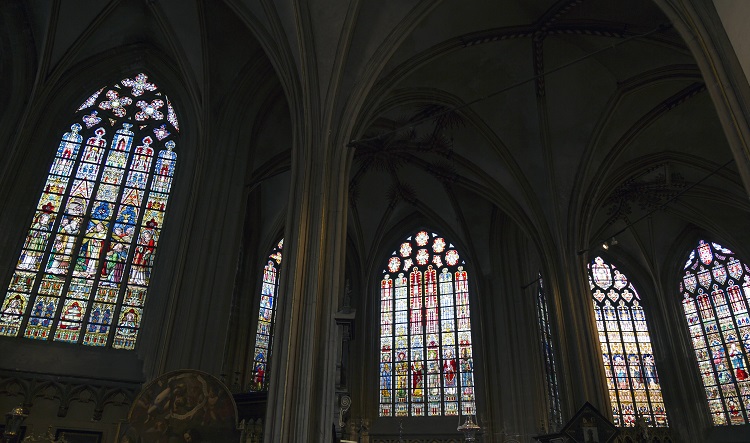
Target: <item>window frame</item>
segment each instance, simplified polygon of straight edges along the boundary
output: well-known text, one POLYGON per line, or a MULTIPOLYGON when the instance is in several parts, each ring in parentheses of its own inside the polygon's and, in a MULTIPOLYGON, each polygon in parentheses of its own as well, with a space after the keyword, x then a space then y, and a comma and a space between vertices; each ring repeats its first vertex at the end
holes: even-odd
MULTIPOLYGON (((81 246, 87 236, 85 224, 96 218, 91 215, 99 196, 93 193, 104 184, 102 172, 108 166, 107 161, 110 154, 115 151, 114 145, 117 135, 123 128, 123 123, 133 125, 146 125, 142 131, 136 131, 130 139, 132 144, 125 157, 123 168, 123 178, 134 171, 133 159, 138 145, 145 145, 141 139, 147 136, 151 137, 153 150, 147 174, 149 178, 145 184, 139 206, 136 206, 138 217, 133 224, 135 230, 128 241, 129 254, 124 263, 121 280, 117 282, 117 297, 114 301, 105 343, 101 346, 92 346, 93 349, 114 349, 114 352, 120 352, 113 345, 121 326, 126 328, 130 324, 120 324, 128 308, 137 307, 137 328, 130 344, 122 347, 131 350, 135 348, 144 326, 142 314, 146 309, 146 303, 135 304, 126 302, 125 291, 130 279, 130 270, 133 266, 134 251, 139 247, 139 238, 148 230, 159 231, 159 237, 154 246, 157 253, 151 255, 166 255, 164 249, 174 250, 174 243, 166 247, 162 233, 164 220, 175 218, 176 216, 167 217, 165 213, 173 213, 176 202, 176 194, 173 189, 180 186, 178 178, 185 174, 174 174, 174 169, 168 170, 171 186, 164 199, 165 205, 158 218, 161 223, 157 226, 146 226, 147 222, 146 215, 154 208, 148 208, 147 203, 153 190, 152 182, 159 173, 156 169, 160 154, 165 151, 163 146, 171 140, 182 140, 183 138, 178 130, 168 122, 167 107, 171 108, 173 112, 177 112, 177 106, 165 95, 165 91, 157 87, 157 92, 145 90, 146 94, 132 94, 132 85, 122 84, 127 79, 138 79, 136 75, 145 71, 141 70, 126 74, 115 74, 107 77, 121 80, 110 84, 100 89, 91 88, 81 101, 68 100, 56 106, 64 106, 67 112, 59 113, 66 115, 51 120, 55 121, 65 120, 70 127, 71 120, 82 126, 82 133, 95 132, 97 128, 104 127, 106 144, 101 154, 101 161, 97 163, 99 170, 93 182, 93 188, 87 202, 88 207, 81 219, 82 227, 75 236, 68 266, 64 274, 64 289, 59 293, 55 313, 51 318, 52 325, 48 331, 47 343, 58 343, 62 340, 55 340, 56 325, 62 323, 62 313, 65 305, 71 300, 69 288, 72 280, 81 277, 75 268, 80 257, 81 246), (109 124, 109 110, 97 106, 105 99, 107 91, 114 90, 117 85, 119 94, 129 96, 132 100, 129 114, 122 118, 117 115, 115 123, 109 124), (153 122, 152 114, 144 115, 142 120, 134 120, 136 113, 145 110, 135 105, 140 99, 151 103, 155 96, 163 101, 163 117, 157 122, 153 122), (82 118, 90 113, 94 109, 102 121, 94 122, 89 128, 83 129, 87 122, 82 118), (168 125, 171 137, 160 137, 150 131, 162 124, 168 125), (86 103, 92 94, 92 91, 102 91, 89 106, 82 106, 73 112, 69 112, 79 103, 86 103), (170 204, 166 205, 167 198, 170 204)), ((40 294, 38 288, 45 272, 45 263, 52 254, 50 249, 55 237, 59 234, 57 227, 60 223, 67 208, 61 204, 71 200, 73 182, 79 179, 76 172, 83 161, 82 157, 87 146, 86 142, 87 136, 83 136, 76 155, 73 159, 70 172, 67 176, 67 190, 63 193, 58 205, 55 222, 48 231, 47 245, 43 251, 37 270, 28 271, 36 276, 35 284, 29 291, 18 333, 11 337, 6 336, 2 338, 11 340, 24 336, 24 329, 28 330, 32 309, 32 305, 40 294)), ((90 315, 95 305, 101 303, 93 297, 93 291, 103 286, 99 271, 106 264, 105 247, 118 242, 112 237, 114 227, 118 222, 117 215, 126 205, 121 199, 125 190, 131 184, 123 180, 117 185, 117 198, 113 202, 110 216, 102 222, 106 221, 105 239, 102 241, 101 254, 97 260, 95 272, 86 276, 92 280, 92 293, 86 298, 80 298, 87 306, 80 318, 78 335, 75 344, 82 344, 88 332, 90 315)), ((50 123, 47 132, 55 135, 43 138, 54 141, 38 143, 40 155, 34 162, 34 177, 40 177, 32 180, 40 185, 34 186, 36 198, 44 197, 45 186, 41 185, 52 177, 51 167, 59 157, 58 152, 49 152, 57 145, 61 143, 61 133, 70 131, 58 131, 56 123, 50 123), (38 170, 45 170, 46 174, 41 174, 38 170)), ((18 216, 16 223, 27 226, 23 232, 17 248, 12 248, 9 254, 9 264, 4 274, 9 285, 18 271, 18 262, 21 258, 26 236, 30 229, 28 220, 18 216), (14 252, 18 253, 15 257, 10 254, 14 252)), ((157 287, 163 287, 163 283, 157 285, 150 277, 142 289, 152 295, 146 299, 149 305, 149 313, 156 304, 162 311, 166 302, 152 303, 157 287)), ((154 256, 155 261, 151 261, 149 266, 151 275, 159 275, 160 261, 154 256)), ((30 193, 25 192, 16 199, 28 202, 30 193)), ((36 209, 31 223, 40 213, 38 204, 36 209)), ((183 159, 180 159, 180 170, 185 167, 183 159)), ((150 84, 154 83, 146 76, 145 81, 150 84)), ((66 94, 62 94, 59 101, 63 101, 66 94)))
MULTIPOLYGON (((425 401, 417 403, 422 403, 424 407, 423 415, 419 416, 412 415, 411 403, 407 402, 407 415, 396 415, 396 401, 391 401, 392 411, 390 415, 381 415, 383 410, 381 406, 376 406, 378 419, 401 418, 406 418, 413 419, 421 417, 432 420, 444 419, 467 414, 462 409, 460 398, 461 369, 461 360, 460 356, 462 351, 457 339, 454 345, 454 356, 459 355, 456 364, 456 389, 460 397, 456 398, 457 408, 457 413, 454 415, 445 415, 444 411, 445 405, 445 401, 441 393, 440 411, 439 415, 429 415, 428 406, 429 401, 426 395, 423 395, 425 401)), ((404 273, 407 280, 407 285, 410 285, 408 276, 411 272, 406 272, 401 269, 402 262, 399 266, 399 271, 394 273, 388 271, 388 262, 392 257, 397 256, 401 257, 400 250, 389 253, 381 254, 387 257, 385 261, 386 267, 380 270, 379 280, 373 283, 374 287, 378 288, 377 293, 374 298, 374 312, 377 312, 377 317, 374 321, 373 328, 381 329, 382 299, 380 289, 384 274, 391 273, 398 277, 398 273, 404 273)), ((467 306, 475 305, 475 311, 477 305, 476 296, 476 285, 475 278, 469 275, 473 275, 473 270, 468 266, 464 255, 459 252, 459 261, 454 264, 449 266, 451 270, 449 271, 455 278, 455 272, 459 267, 463 267, 463 271, 467 273, 467 306)), ((377 391, 375 403, 379 405, 383 404, 381 399, 383 376, 381 373, 382 369, 382 330, 379 334, 374 334, 375 348, 377 349, 373 357, 376 362, 376 367, 377 391)), ((470 344, 471 350, 469 355, 472 365, 471 377, 473 385, 470 386, 473 392, 473 414, 476 414, 477 406, 476 391, 477 393, 477 373, 472 369, 477 367, 475 349, 478 349, 478 342, 475 336, 476 332, 473 335, 469 329, 470 344)), ((415 242, 414 237, 422 231, 432 233, 428 240, 429 244, 424 246, 419 246, 419 248, 430 248, 433 240, 436 238, 446 238, 438 234, 436 230, 423 228, 414 230, 412 235, 407 237, 400 236, 392 240, 398 249, 405 242, 415 242)), ((444 389, 443 384, 445 373, 443 352, 438 352, 438 357, 436 361, 440 362, 441 370, 437 373, 440 377, 441 385, 441 389, 444 389)), ((407 377, 409 386, 407 389, 410 393, 409 397, 411 399, 414 370, 411 366, 412 360, 408 361, 407 377)), ((406 299, 407 313, 407 317, 411 318, 411 297, 407 287, 406 299)), ((459 245, 455 245, 446 241, 444 252, 451 250, 466 250, 459 245)), ((436 265, 433 261, 433 254, 429 254, 429 262, 422 265, 417 264, 422 272, 426 271, 429 265, 436 265)), ((427 378, 428 372, 426 369, 422 374, 421 378, 423 388, 427 383, 427 378)), ((393 380, 392 387, 390 391, 394 398, 396 394, 395 380, 393 380)), ((471 314, 471 310, 469 307, 469 324, 474 321, 477 316, 471 314)), ((390 336, 392 345, 395 346, 395 328, 390 336)), ((436 287, 435 297, 439 302, 440 298, 439 288, 436 287)), ((436 286, 439 286, 438 270, 433 268, 436 274, 436 286)), ((391 373, 394 379, 397 375, 394 367, 391 373)), ((441 334, 442 329, 438 322, 438 330, 437 335, 441 334)), ((421 311, 426 314, 426 309, 430 309, 422 305, 421 311)), ((392 348, 389 352, 396 356, 396 349, 392 348)), ((422 294, 422 302, 426 302, 426 297, 422 294)), ((452 294, 455 302, 456 296, 456 290, 452 294)), ((437 303, 436 309, 440 310, 441 304, 437 303)), ((457 317, 454 317, 454 325, 458 322, 457 317)), ((427 350, 427 346, 422 346, 423 352, 427 350)), ((415 265, 411 264, 408 269, 413 269, 415 265)), ((422 336, 425 337, 428 333, 423 331, 422 336)), ((423 365, 428 361, 422 358, 423 365)), ((426 288, 423 282, 422 289, 426 288)), ((395 284, 394 286, 394 298, 395 296, 395 284)), ((395 309, 395 297, 393 305, 395 309)), ((453 333, 458 337, 457 332, 453 333)), ((413 248, 415 253, 417 248, 413 248)), ((427 330, 424 326, 423 330, 427 330)), ((402 376, 405 374, 398 374, 402 376)))
MULTIPOLYGON (((650 419, 647 424, 650 427, 669 427, 669 419, 666 409, 662 384, 659 379, 660 374, 656 366, 656 360, 654 346, 656 339, 652 334, 651 324, 654 319, 648 320, 645 312, 650 309, 648 301, 644 302, 636 288, 638 278, 632 278, 633 274, 632 270, 628 270, 628 276, 619 265, 613 264, 616 260, 606 254, 597 254, 587 261, 586 274, 589 285, 589 301, 593 303, 594 330, 596 334, 594 338, 599 345, 599 353, 603 359, 605 352, 602 347, 607 346, 606 355, 617 355, 611 351, 611 342, 608 338, 606 343, 601 342, 602 333, 607 338, 608 329, 603 332, 599 330, 596 306, 600 306, 602 327, 606 327, 608 321, 605 317, 604 307, 608 301, 615 315, 618 325, 617 335, 623 348, 621 352, 623 356, 627 353, 625 337, 623 337, 618 307, 621 302, 626 301, 632 315, 632 305, 636 303, 640 306, 651 353, 643 352, 641 346, 635 318, 631 315, 628 320, 631 324, 639 361, 638 374, 645 379, 646 367, 642 360, 644 355, 650 355, 652 362, 650 366, 655 381, 656 389, 651 389, 649 383, 641 382, 643 387, 637 390, 643 390, 646 398, 650 419), (618 289, 618 297, 613 301, 607 293, 601 293, 601 301, 595 297, 592 265, 600 258, 605 265, 609 266, 611 281, 606 290, 618 289), (615 288, 615 270, 624 277, 626 284, 621 288, 615 288), (619 293, 630 289, 634 292, 632 298, 629 302, 619 293), (658 414, 654 412, 653 401, 660 404, 664 411, 658 414), (659 394, 655 400, 651 400, 652 390, 659 394), (662 416, 664 421, 657 419, 657 415, 662 416)), ((632 427, 637 425, 635 418, 642 415, 643 411, 637 411, 638 407, 635 397, 636 393, 632 383, 633 374, 629 363, 623 359, 627 388, 619 387, 616 380, 614 357, 610 357, 611 363, 603 362, 604 372, 604 382, 607 387, 607 395, 610 399, 613 420, 616 426, 632 427), (632 399, 633 410, 632 414, 626 414, 621 409, 619 394, 620 389, 627 389, 632 399), (623 424, 625 414, 630 419, 623 424), (612 400, 613 391, 617 404, 612 400), (616 412, 620 417, 615 417, 616 412)))

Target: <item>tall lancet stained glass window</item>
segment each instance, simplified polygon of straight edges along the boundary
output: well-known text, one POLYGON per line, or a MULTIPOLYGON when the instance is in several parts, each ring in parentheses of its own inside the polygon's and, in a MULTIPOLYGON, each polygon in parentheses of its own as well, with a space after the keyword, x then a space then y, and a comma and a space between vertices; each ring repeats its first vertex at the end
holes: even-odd
POLYGON ((269 256, 263 272, 257 328, 252 367, 252 375, 250 385, 250 390, 257 391, 268 389, 268 380, 267 371, 272 349, 273 333, 277 308, 277 299, 279 284, 279 275, 282 258, 283 239, 278 242, 269 256))
POLYGON ((562 425, 562 418, 554 353, 552 335, 548 312, 547 299, 541 274, 538 281, 537 302, 537 315, 541 340, 547 389, 547 398, 550 422, 558 425, 562 425))
POLYGON ((176 114, 168 97, 142 73, 97 90, 78 108, 69 131, 64 133, 58 146, 3 302, 0 317, 0 335, 128 349, 135 347, 175 169, 176 157, 174 140, 179 130, 176 114))
POLYGON ((420 231, 406 239, 387 261, 380 287, 381 307, 379 416, 448 416, 461 414, 476 414, 468 279, 463 260, 454 246, 438 234, 420 231))
POLYGON ((701 240, 684 265, 684 274, 679 285, 683 306, 705 390, 709 408, 714 425, 730 425, 746 424, 750 415, 750 380, 748 376, 748 351, 750 347, 750 319, 747 308, 750 295, 750 268, 730 250, 718 244, 701 240))
POLYGON ((588 267, 597 327, 613 414, 613 421, 616 426, 636 426, 636 417, 642 417, 648 426, 669 426, 663 400, 651 342, 643 308, 640 304, 640 296, 625 274, 621 272, 613 265, 607 263, 600 257, 596 257, 588 267))

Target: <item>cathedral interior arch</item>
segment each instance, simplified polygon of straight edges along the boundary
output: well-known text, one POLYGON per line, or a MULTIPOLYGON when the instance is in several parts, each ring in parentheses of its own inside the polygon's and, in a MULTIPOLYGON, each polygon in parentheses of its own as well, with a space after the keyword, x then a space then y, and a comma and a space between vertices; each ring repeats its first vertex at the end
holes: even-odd
MULTIPOLYGON (((586 268, 598 255, 624 272, 638 290, 647 318, 672 442, 740 442, 749 431, 750 404, 720 413, 732 424, 721 424, 709 405, 683 307, 681 284, 690 252, 703 240, 724 246, 743 260, 750 258, 749 202, 750 166, 746 30, 739 24, 750 12, 741 2, 548 0, 455 2, 412 0, 400 2, 289 0, 139 0, 28 2, 9 0, 0 5, 0 107, 0 137, 4 145, 0 171, 0 284, 11 283, 60 137, 73 124, 79 104, 103 86, 144 73, 167 94, 179 119, 179 160, 134 351, 0 335, 0 408, 28 407, 27 431, 41 434, 47 427, 102 432, 102 442, 115 441, 139 389, 166 373, 189 368, 218 378, 261 420, 265 441, 398 441, 447 441, 458 436, 459 416, 385 416, 381 411, 381 283, 387 261, 407 236, 424 229, 447 238, 467 262, 477 419, 485 441, 533 441, 534 436, 557 432, 587 401, 609 418, 612 405, 586 268), (258 391, 254 349, 264 295, 263 270, 280 239, 283 243, 265 388, 258 391), (547 302, 561 421, 553 416, 537 301, 541 281, 547 302), (341 413, 344 396, 352 403, 341 413)), ((16 315, 5 291, 1 315, 16 315)))

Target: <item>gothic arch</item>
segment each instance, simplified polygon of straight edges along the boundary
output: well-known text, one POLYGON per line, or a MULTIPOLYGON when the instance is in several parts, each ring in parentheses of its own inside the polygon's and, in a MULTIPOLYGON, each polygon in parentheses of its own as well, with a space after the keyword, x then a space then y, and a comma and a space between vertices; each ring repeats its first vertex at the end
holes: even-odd
POLYGON ((258 266, 259 288, 256 292, 257 296, 252 299, 259 299, 255 305, 257 314, 253 321, 255 334, 251 335, 252 353, 249 357, 250 364, 248 365, 249 381, 250 390, 257 391, 267 390, 269 384, 268 369, 272 362, 272 352, 277 337, 281 339, 282 335, 278 330, 278 313, 283 301, 280 297, 280 281, 282 276, 283 262, 283 247, 284 239, 280 238, 275 244, 271 246, 270 251, 265 257, 265 261, 258 266))
MULTIPOLYGON (((375 120, 403 106, 424 104, 444 106, 449 109, 458 108, 456 112, 466 121, 466 126, 474 128, 495 156, 500 158, 517 185, 523 190, 520 198, 504 186, 499 186, 491 182, 487 176, 480 176, 479 180, 470 180, 467 176, 455 184, 503 209, 536 244, 537 248, 542 249, 548 244, 552 243, 549 226, 544 223, 543 211, 523 170, 512 153, 511 146, 474 110, 465 104, 461 99, 450 92, 433 88, 422 87, 416 88, 412 87, 407 89, 397 89, 373 95, 366 103, 368 113, 358 118, 356 127, 358 136, 362 136, 370 126, 374 126, 375 120)), ((473 167, 471 161, 464 157, 455 156, 462 167, 473 167)))
POLYGON ((667 0, 653 0, 670 20, 690 50, 700 69, 717 113, 722 123, 723 128, 746 190, 750 189, 750 152, 748 146, 750 135, 750 115, 745 105, 750 97, 750 87, 742 69, 738 67, 737 57, 727 36, 713 4, 692 0, 678 4, 667 0))
POLYGON ((640 301, 645 299, 633 284, 626 272, 610 261, 605 261, 599 254, 588 263, 587 272, 594 304, 596 327, 604 363, 605 377, 611 403, 613 419, 615 426, 636 427, 636 416, 643 417, 649 426, 668 426, 666 411, 659 376, 656 367, 656 359, 646 312, 640 301))
MULTIPOLYGON (((144 69, 157 79, 159 86, 167 90, 179 116, 182 127, 180 150, 191 154, 182 156, 180 169, 175 186, 186 191, 190 188, 195 151, 199 146, 187 140, 197 140, 198 129, 192 112, 195 108, 189 89, 182 87, 185 83, 166 54, 144 45, 128 45, 107 53, 94 55, 64 72, 54 72, 40 87, 32 99, 38 104, 18 129, 21 135, 12 146, 8 164, 15 175, 9 174, 4 175, 3 187, 8 190, 8 203, 0 211, 0 220, 10 228, 0 233, 0 238, 11 247, 0 252, 0 256, 6 262, 15 264, 15 253, 22 247, 25 230, 32 213, 28 200, 33 199, 26 190, 41 188, 46 177, 38 172, 47 170, 50 160, 50 147, 58 143, 62 128, 68 128, 72 111, 90 96, 94 85, 123 77, 122 66, 131 66, 135 70, 144 69)), ((184 228, 184 215, 190 196, 190 191, 172 195, 170 231, 176 231, 174 235, 168 235, 160 245, 162 254, 176 256, 180 245, 178 232, 184 228)), ((175 295, 171 289, 176 283, 170 278, 156 278, 151 289, 171 294, 163 300, 152 300, 149 306, 149 314, 141 325, 147 330, 158 323, 175 295)), ((180 263, 176 261, 167 262, 163 260, 157 262, 157 275, 179 274, 180 263)), ((143 345, 137 352, 140 356, 151 355, 160 344, 154 341, 143 345)), ((9 280, 13 271, 7 267, 0 272, 4 282, 9 280)), ((121 367, 131 367, 129 363, 121 367)))
MULTIPOLYGON (((227 383, 234 392, 268 390, 267 382, 257 386, 257 379, 254 371, 255 365, 254 352, 256 343, 263 284, 263 269, 270 259, 270 255, 284 235, 283 223, 285 214, 277 214, 273 223, 269 224, 271 231, 262 235, 262 239, 254 237, 243 237, 241 250, 233 292, 233 299, 227 332, 227 349, 223 358, 223 367, 226 375, 233 374, 227 383)), ((275 307, 277 315, 273 330, 274 340, 281 339, 283 324, 278 315, 282 305, 276 304, 275 307)), ((251 217, 247 216, 245 221, 247 225, 243 231, 247 234, 253 232, 251 217)), ((281 263, 277 263, 277 283, 281 276, 281 263)), ((265 369, 262 378, 270 374, 265 369)), ((258 192, 257 188, 249 193, 258 192)), ((248 208, 248 214, 254 211, 248 208)), ((276 303, 283 303, 282 299, 276 303)))
POLYGON ((137 73, 93 91, 76 110, 74 122, 63 136, 56 151, 29 231, 9 285, 0 322, 0 334, 133 350, 140 329, 151 276, 158 243, 163 231, 167 202, 171 193, 177 159, 175 139, 179 139, 179 120, 167 93, 143 73, 137 73))
POLYGON ((687 326, 703 386, 710 416, 715 426, 747 424, 750 419, 750 382, 748 372, 747 350, 750 346, 750 317, 748 310, 750 287, 750 267, 742 256, 722 245, 702 238, 690 251, 689 256, 683 266, 684 275, 678 280, 680 297, 687 326))
MULTIPOLYGON (((750 257, 750 249, 739 241, 729 232, 716 232, 691 224, 676 235, 667 255, 667 260, 663 266, 662 278, 667 286, 667 299, 674 300, 670 296, 676 289, 677 282, 681 281, 683 275, 685 261, 690 250, 694 249, 700 240, 709 240, 722 245, 731 245, 735 248, 730 248, 733 252, 741 257, 750 257)), ((672 305, 681 310, 679 303, 672 305)))
POLYGON ((380 395, 379 417, 405 417, 468 415, 476 415, 476 406, 471 319, 469 304, 469 282, 464 266, 465 260, 449 240, 431 231, 421 230, 407 237, 387 261, 380 287, 380 313, 379 376, 380 395))

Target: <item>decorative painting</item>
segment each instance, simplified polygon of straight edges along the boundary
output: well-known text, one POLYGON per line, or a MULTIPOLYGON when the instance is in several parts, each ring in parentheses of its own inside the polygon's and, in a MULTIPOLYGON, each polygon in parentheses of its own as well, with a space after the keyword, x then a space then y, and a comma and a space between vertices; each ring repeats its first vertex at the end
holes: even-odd
MULTIPOLYGON (((237 430, 237 411, 233 397, 225 385, 209 374, 193 370, 180 370, 163 375, 147 385, 143 389, 136 397, 131 407, 128 417, 129 423, 143 442, 169 442, 173 441, 208 442, 230 442, 239 440, 239 434, 237 430)), ((134 435, 131 429, 127 438, 133 441, 134 435)))

